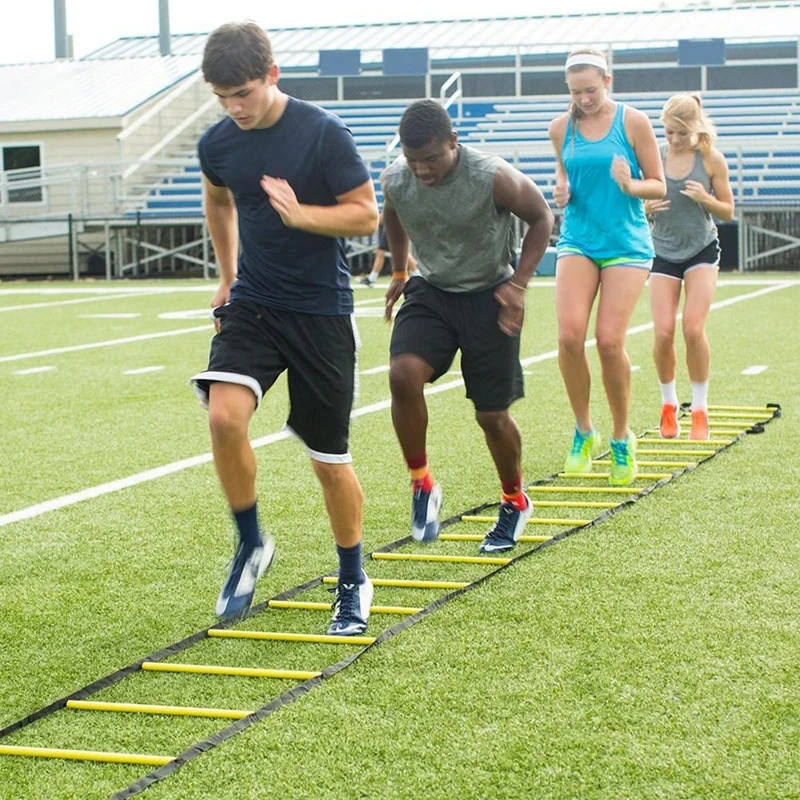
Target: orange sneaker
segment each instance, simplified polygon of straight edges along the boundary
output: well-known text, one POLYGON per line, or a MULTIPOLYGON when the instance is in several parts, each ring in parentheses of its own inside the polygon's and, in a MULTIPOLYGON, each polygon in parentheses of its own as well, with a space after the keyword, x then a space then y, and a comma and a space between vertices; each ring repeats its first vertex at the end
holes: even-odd
POLYGON ((695 440, 708 440, 710 437, 707 411, 703 409, 696 409, 691 411, 691 417, 692 421, 691 426, 690 439, 695 440))
POLYGON ((669 439, 674 439, 678 437, 681 431, 681 426, 677 419, 677 405, 665 404, 662 407, 660 423, 660 433, 661 437, 669 439))

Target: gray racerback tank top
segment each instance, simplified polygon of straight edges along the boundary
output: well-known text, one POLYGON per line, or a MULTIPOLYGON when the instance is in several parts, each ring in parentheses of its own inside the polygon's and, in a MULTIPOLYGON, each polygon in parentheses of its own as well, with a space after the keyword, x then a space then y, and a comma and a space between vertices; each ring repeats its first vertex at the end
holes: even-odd
POLYGON ((515 244, 512 227, 512 214, 506 210, 498 210, 494 201, 494 176, 504 160, 460 144, 458 162, 453 172, 436 186, 426 186, 417 179, 408 167, 405 158, 401 157, 383 172, 385 192, 413 243, 419 266, 419 274, 432 285, 448 291, 461 292, 473 291, 492 287, 511 277, 513 270, 510 264, 515 244))
MULTIPOLYGON (((703 154, 696 149, 694 162, 690 172, 678 180, 666 176, 667 192, 665 199, 671 200, 669 210, 654 214, 652 234, 656 255, 661 258, 674 263, 678 263, 688 260, 717 239, 717 227, 710 213, 702 206, 688 197, 680 193, 688 179, 702 184, 711 193, 711 183, 703 163, 703 154)), ((666 157, 667 145, 661 145, 660 150, 662 161, 666 168, 666 157)))

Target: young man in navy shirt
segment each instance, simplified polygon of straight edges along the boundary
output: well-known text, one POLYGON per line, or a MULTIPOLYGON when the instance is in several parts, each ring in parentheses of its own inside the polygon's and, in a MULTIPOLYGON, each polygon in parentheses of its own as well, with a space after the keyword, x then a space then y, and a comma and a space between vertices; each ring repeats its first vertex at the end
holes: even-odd
POLYGON ((353 400, 357 339, 352 318, 353 302, 343 237, 369 235, 377 228, 378 212, 372 181, 349 132, 337 117, 311 104, 287 96, 278 89, 279 73, 267 35, 255 22, 224 24, 208 37, 201 69, 228 116, 205 132, 197 147, 203 174, 205 212, 219 268, 220 284, 212 300, 218 334, 212 340, 208 369, 191 378, 200 397, 207 405, 215 466, 240 536, 231 570, 219 596, 215 611, 224 617, 244 612, 251 604, 257 579, 270 565, 276 548, 272 537, 260 529, 256 500, 256 461, 248 436, 249 421, 268 389, 287 370, 290 405, 287 427, 304 442, 322 489, 339 557, 340 570, 330 634, 351 635, 365 631, 373 590, 361 567, 361 531, 363 496, 348 450, 349 420, 353 400))

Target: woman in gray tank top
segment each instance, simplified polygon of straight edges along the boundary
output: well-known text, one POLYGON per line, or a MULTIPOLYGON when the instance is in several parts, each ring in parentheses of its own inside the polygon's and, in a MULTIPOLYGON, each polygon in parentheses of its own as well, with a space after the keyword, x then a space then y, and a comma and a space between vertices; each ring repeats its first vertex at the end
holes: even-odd
POLYGON ((713 146, 715 135, 713 125, 703 112, 700 98, 696 95, 680 94, 669 98, 662 111, 667 143, 661 147, 668 192, 664 199, 645 201, 645 210, 652 223, 652 233, 656 255, 650 277, 650 295, 655 334, 654 357, 662 398, 660 433, 665 438, 676 438, 680 433, 675 375, 677 359, 674 338, 682 283, 685 295, 682 323, 689 377, 692 385, 691 439, 709 439, 707 403, 710 351, 705 325, 716 286, 720 254, 715 219, 730 221, 734 214, 734 203, 727 164, 722 153, 713 146))

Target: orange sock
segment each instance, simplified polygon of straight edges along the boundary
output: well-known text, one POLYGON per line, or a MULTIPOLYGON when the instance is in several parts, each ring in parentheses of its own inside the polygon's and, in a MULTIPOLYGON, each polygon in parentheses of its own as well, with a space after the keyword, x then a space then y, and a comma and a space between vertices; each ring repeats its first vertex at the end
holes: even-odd
POLYGON ((519 511, 526 510, 528 503, 526 496, 521 489, 518 493, 509 495, 504 492, 502 494, 502 503, 511 503, 519 511))
POLYGON ((432 476, 427 466, 423 469, 415 470, 410 470, 410 474, 412 481, 412 491, 415 491, 421 488, 424 491, 428 493, 433 489, 433 481, 432 476))

